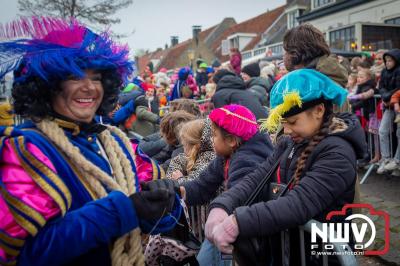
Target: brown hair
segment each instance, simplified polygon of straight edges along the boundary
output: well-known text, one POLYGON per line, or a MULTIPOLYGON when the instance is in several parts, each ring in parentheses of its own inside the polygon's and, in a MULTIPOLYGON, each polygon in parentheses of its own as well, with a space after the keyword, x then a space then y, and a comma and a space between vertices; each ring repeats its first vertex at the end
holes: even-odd
POLYGON ((296 169, 294 175, 294 184, 298 184, 299 182, 304 169, 305 168, 307 159, 316 146, 328 135, 330 126, 333 118, 333 108, 331 103, 324 103, 325 107, 325 112, 323 117, 323 121, 319 130, 312 138, 305 149, 304 149, 299 157, 298 157, 296 165, 296 169))
POLYGON ((348 77, 351 77, 356 79, 357 77, 357 73, 350 73, 348 77))
POLYGON ((230 50, 232 53, 239 53, 239 49, 235 47, 231 47, 230 50))
POLYGON ((310 24, 302 24, 289 30, 285 33, 283 43, 283 47, 286 52, 285 59, 285 65, 288 70, 293 70, 295 66, 300 65, 308 65, 313 60, 324 55, 329 55, 330 51, 329 47, 325 40, 324 36, 321 31, 316 28, 310 24))
POLYGON ((198 117, 202 116, 201 115, 200 109, 198 104, 197 104, 195 100, 189 99, 180 98, 170 102, 170 107, 169 112, 174 112, 178 110, 182 110, 194 115, 198 117))
POLYGON ((185 111, 177 111, 166 114, 161 121, 160 126, 160 130, 161 134, 168 144, 173 145, 175 145, 179 143, 178 137, 179 131, 182 125, 182 123, 190 121, 195 119, 197 118, 193 115, 185 111))
POLYGON ((371 79, 373 78, 373 74, 371 70, 366 68, 363 68, 359 70, 358 73, 364 73, 371 79))
POLYGON ((187 167, 187 173, 191 171, 197 159, 200 148, 201 143, 201 139, 204 127, 205 126, 204 119, 196 119, 183 124, 180 130, 180 135, 181 144, 187 143, 186 144, 192 147, 187 155, 188 159, 186 169, 187 167))
POLYGON ((360 67, 365 69, 369 69, 372 65, 369 61, 362 61, 357 65, 360 67))
POLYGON ((181 93, 182 97, 186 98, 190 98, 193 94, 192 90, 187 86, 185 85, 186 86, 182 86, 181 91, 181 93))
POLYGON ((351 60, 350 64, 353 69, 357 69, 357 68, 360 64, 362 61, 363 60, 359 57, 355 57, 351 60))

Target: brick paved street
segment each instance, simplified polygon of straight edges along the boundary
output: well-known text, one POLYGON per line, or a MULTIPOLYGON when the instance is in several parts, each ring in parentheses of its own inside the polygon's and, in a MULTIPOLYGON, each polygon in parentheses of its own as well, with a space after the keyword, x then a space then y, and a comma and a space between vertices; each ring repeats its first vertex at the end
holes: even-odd
MULTIPOLYGON (((400 265, 400 177, 382 175, 378 175, 374 172, 361 187, 361 203, 370 203, 376 210, 383 210, 389 213, 390 217, 390 241, 389 252, 379 258, 359 258, 360 265, 400 265)), ((384 224, 383 219, 372 218, 376 224, 377 234, 374 248, 379 249, 383 248, 384 238, 383 240, 384 224)), ((364 173, 364 172, 360 172, 360 179, 364 173)))

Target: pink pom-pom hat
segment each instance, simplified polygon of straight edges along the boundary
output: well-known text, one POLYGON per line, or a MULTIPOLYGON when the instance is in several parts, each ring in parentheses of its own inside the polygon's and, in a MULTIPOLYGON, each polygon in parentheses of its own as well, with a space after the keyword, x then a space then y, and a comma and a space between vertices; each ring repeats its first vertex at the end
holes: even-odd
POLYGON ((231 104, 232 105, 227 105, 220 108, 214 109, 209 115, 210 120, 220 127, 224 129, 229 133, 236 136, 241 138, 246 141, 253 137, 258 131, 258 126, 255 115, 247 108, 241 105, 231 104))

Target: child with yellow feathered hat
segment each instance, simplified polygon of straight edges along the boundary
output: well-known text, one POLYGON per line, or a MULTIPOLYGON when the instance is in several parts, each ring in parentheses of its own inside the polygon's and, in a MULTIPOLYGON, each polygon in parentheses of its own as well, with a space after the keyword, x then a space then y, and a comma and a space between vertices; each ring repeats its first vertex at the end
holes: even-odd
MULTIPOLYGON (((290 239, 297 239, 299 233, 297 228, 311 219, 326 222, 328 213, 341 210, 346 204, 353 203, 355 195, 356 175, 356 160, 363 155, 366 148, 365 135, 356 117, 349 114, 333 114, 333 104, 341 105, 346 98, 347 92, 327 76, 313 69, 299 69, 291 72, 278 81, 272 89, 270 100, 271 112, 263 127, 271 131, 276 130, 281 123, 285 137, 280 138, 272 156, 244 177, 240 183, 218 197, 210 205, 210 211, 205 228, 206 237, 224 253, 232 253, 234 243, 238 236, 245 238, 260 236, 271 239, 275 246, 256 257, 263 258, 268 255, 264 264, 269 265, 273 261, 274 265, 298 265, 300 251, 297 240, 294 245, 287 242, 280 244, 281 238, 272 238, 280 231, 290 235, 290 239), (288 188, 275 201, 264 194, 249 206, 244 206, 248 198, 274 165, 272 181, 288 188), (280 247, 290 245, 290 251, 282 259, 280 247)), ((322 265, 321 257, 306 256, 306 265, 322 265)), ((344 222, 350 211, 346 215, 334 217, 330 222, 344 222)))

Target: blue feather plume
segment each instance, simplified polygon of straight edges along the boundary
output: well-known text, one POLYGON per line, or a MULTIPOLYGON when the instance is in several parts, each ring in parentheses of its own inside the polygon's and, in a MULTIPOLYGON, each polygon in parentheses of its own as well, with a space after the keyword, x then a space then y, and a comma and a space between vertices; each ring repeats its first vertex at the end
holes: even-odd
POLYGON ((115 69, 121 76, 125 82, 128 76, 134 69, 134 63, 128 59, 129 51, 126 47, 120 46, 113 42, 107 33, 97 34, 75 23, 68 28, 57 29, 45 36, 39 38, 27 39, 22 39, 5 42, 0 42, 0 79, 7 73, 16 69, 23 68, 17 81, 22 81, 32 76, 37 76, 46 81, 53 79, 65 79, 69 76, 73 75, 79 77, 83 77, 85 69, 115 69))

